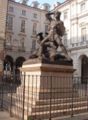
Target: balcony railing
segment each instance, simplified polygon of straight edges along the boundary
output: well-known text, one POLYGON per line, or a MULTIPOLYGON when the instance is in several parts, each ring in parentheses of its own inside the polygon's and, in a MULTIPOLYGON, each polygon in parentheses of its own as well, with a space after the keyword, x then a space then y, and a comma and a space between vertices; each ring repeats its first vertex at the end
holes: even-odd
POLYGON ((69 49, 78 48, 82 47, 80 48, 84 47, 88 47, 88 41, 85 41, 81 42, 73 43, 69 46, 68 47, 69 49))
POLYGON ((9 45, 5 44, 5 49, 10 50, 12 50, 12 45, 9 45))
POLYGON ((5 49, 10 50, 16 51, 20 51, 25 52, 25 47, 17 46, 9 45, 5 44, 5 49))

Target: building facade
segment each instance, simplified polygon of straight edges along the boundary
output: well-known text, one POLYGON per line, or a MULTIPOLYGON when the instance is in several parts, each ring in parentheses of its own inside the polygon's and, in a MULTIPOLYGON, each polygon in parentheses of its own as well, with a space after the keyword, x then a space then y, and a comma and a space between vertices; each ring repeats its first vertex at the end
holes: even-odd
POLYGON ((7 7, 8 1, 6 0, 5 2, 2 0, 0 0, 0 74, 1 74, 3 70, 3 66, 4 54, 4 45, 5 35, 6 25, 6 21, 7 7))
POLYGON ((69 54, 73 60, 73 63, 74 67, 76 70, 74 74, 76 76, 88 76, 88 6, 87 8, 88 4, 88 0, 65 0, 65 2, 61 4, 59 4, 56 8, 55 6, 54 10, 58 10, 62 12, 61 18, 64 22, 66 29, 66 31, 64 37, 64 43, 67 48, 67 49, 69 52, 69 54))
POLYGON ((11 68, 10 69, 12 70, 17 67, 21 67, 21 66, 23 62, 24 61, 28 59, 32 51, 35 49, 36 45, 36 37, 37 33, 41 32, 45 33, 47 25, 47 22, 45 16, 46 11, 47 10, 38 8, 38 3, 34 3, 32 7, 27 5, 25 2, 25 4, 23 3, 15 2, 15 0, 9 0, 8 3, 7 15, 6 30, 5 48, 4 68, 5 70, 6 65, 9 64, 10 64, 11 68))

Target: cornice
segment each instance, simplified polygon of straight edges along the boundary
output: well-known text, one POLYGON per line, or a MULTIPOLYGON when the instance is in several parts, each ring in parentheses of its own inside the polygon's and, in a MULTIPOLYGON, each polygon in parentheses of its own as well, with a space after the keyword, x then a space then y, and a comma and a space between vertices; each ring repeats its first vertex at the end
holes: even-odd
POLYGON ((83 14, 84 15, 79 15, 78 18, 82 18, 86 16, 87 18, 88 14, 88 10, 87 13, 83 14))
POLYGON ((9 0, 9 3, 11 3, 21 6, 22 8, 26 7, 24 8, 32 9, 42 12, 47 12, 47 11, 42 9, 33 7, 28 5, 24 5, 24 4, 14 1, 9 0))
POLYGON ((71 18, 71 20, 75 20, 83 18, 88 16, 88 12, 83 14, 79 14, 75 17, 73 18, 71 18))
POLYGON ((64 6, 65 6, 73 1, 74 0, 65 0, 64 2, 54 8, 54 9, 52 10, 59 9, 64 6))

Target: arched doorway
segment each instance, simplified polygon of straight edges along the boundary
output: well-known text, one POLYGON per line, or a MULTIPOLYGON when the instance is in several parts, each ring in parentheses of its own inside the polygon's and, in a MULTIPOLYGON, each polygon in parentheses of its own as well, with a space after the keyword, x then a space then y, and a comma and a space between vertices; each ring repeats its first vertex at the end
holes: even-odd
POLYGON ((20 72, 19 68, 23 66, 22 65, 25 60, 25 58, 23 57, 18 57, 15 62, 15 82, 19 84, 21 83, 20 76, 20 72))
POLYGON ((23 57, 18 57, 15 62, 15 63, 16 68, 22 67, 22 65, 25 60, 25 58, 23 57))
POLYGON ((12 71, 13 69, 13 62, 14 64, 13 59, 11 56, 7 55, 6 56, 4 60, 4 70, 7 70, 5 69, 10 70, 12 71))
POLYGON ((81 67, 81 72, 82 76, 83 80, 82 78, 82 83, 87 83, 87 79, 86 79, 88 76, 88 57, 85 55, 83 55, 81 61, 82 61, 81 64, 82 62, 81 67))
POLYGON ((4 79, 3 80, 7 82, 13 82, 13 76, 12 78, 13 68, 13 63, 14 65, 13 58, 11 56, 7 55, 6 56, 4 60, 4 78, 3 76, 4 79))

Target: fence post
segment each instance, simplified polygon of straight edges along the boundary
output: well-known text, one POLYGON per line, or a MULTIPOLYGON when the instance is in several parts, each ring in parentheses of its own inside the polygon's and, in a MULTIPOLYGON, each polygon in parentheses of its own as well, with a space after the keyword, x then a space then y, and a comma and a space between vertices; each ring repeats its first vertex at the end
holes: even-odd
POLYGON ((23 107, 22 116, 22 120, 24 120, 24 113, 25 101, 25 74, 24 72, 23 79, 23 107))
POLYGON ((12 92, 13 92, 12 88, 13 90, 12 82, 10 87, 11 87, 11 98, 10 109, 10 117, 14 117, 12 115, 12 99, 13 93, 12 92))
POLYGON ((30 76, 28 74, 27 78, 28 76, 28 94, 27 105, 27 119, 28 119, 29 107, 29 84, 30 76))
POLYGON ((3 76, 2 77, 2 82, 1 86, 2 84, 1 89, 1 111, 3 111, 3 96, 4 92, 3 89, 4 85, 3 76))
MULTIPOLYGON (((86 98, 87 96, 87 111, 88 109, 88 88, 87 89, 86 93, 87 92, 86 96, 87 94, 86 98)), ((87 88, 88 86, 87 83, 88 85, 88 83, 88 76, 86 82, 87 80, 86 84, 87 88)))
POLYGON ((72 76, 71 80, 72 78, 72 99, 71 112, 71 117, 73 117, 73 105, 74 99, 73 101, 74 97, 74 88, 73 81, 74 83, 73 79, 74 80, 72 76))
POLYGON ((49 120, 51 120, 52 116, 51 111, 52 113, 52 76, 49 78, 51 79, 50 82, 50 116, 49 120))

